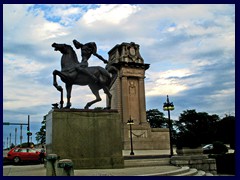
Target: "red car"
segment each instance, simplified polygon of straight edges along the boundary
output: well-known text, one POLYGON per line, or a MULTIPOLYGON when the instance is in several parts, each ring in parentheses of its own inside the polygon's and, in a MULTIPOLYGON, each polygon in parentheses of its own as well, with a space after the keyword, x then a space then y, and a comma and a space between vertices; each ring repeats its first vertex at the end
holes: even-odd
POLYGON ((7 155, 7 159, 12 161, 17 164, 18 163, 22 161, 37 161, 41 160, 39 158, 40 151, 36 149, 32 148, 14 148, 10 150, 7 155))

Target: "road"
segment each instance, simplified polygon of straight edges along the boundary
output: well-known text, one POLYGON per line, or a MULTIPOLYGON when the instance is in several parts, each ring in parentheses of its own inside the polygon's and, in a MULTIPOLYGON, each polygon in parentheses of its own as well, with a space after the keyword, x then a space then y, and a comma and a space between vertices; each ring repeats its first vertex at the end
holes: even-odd
POLYGON ((3 176, 46 176, 46 169, 45 169, 43 164, 38 164, 36 165, 17 165, 19 166, 13 165, 9 165, 3 166, 3 176))

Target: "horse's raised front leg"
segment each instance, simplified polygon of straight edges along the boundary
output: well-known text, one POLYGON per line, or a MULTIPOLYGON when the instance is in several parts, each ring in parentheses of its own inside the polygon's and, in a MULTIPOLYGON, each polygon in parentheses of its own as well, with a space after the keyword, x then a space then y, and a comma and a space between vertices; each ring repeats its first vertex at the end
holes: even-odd
POLYGON ((67 104, 66 107, 63 108, 68 109, 71 107, 71 102, 70 101, 71 97, 72 85, 73 84, 66 84, 67 100, 67 104))
POLYGON ((58 70, 54 70, 53 73, 53 85, 58 91, 62 92, 63 90, 63 88, 62 87, 58 85, 56 76, 60 74, 60 72, 58 70))
POLYGON ((93 85, 94 86, 89 85, 90 88, 93 94, 95 95, 96 99, 90 102, 88 102, 84 108, 85 109, 89 109, 89 107, 93 104, 102 100, 99 94, 99 88, 93 85))

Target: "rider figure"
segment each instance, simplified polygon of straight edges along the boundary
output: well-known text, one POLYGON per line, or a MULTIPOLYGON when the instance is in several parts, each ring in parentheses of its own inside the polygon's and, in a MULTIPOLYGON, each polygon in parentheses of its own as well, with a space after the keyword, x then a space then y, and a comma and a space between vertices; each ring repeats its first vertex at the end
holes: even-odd
POLYGON ((88 67, 88 61, 92 54, 93 55, 97 57, 105 63, 108 63, 108 61, 104 59, 101 55, 97 54, 97 47, 95 42, 91 42, 84 44, 82 44, 76 40, 73 40, 73 43, 76 49, 81 49, 81 52, 82 60, 80 64, 76 66, 77 71, 83 72, 84 73, 88 75, 93 79, 96 84, 98 81, 97 77, 91 73, 87 70, 84 68, 88 67))

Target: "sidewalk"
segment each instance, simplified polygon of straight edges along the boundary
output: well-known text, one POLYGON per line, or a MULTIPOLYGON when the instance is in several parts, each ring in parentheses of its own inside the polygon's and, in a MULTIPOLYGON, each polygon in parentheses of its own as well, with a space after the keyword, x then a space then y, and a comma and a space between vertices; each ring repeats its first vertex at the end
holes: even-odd
MULTIPOLYGON (((163 166, 139 167, 127 167, 120 169, 87 169, 75 170, 74 168, 74 175, 77 176, 128 176, 141 175, 148 174, 165 172, 175 170, 180 168, 178 167, 165 165, 163 166)), ((3 166, 3 176, 46 176, 46 169, 43 164, 39 164, 41 165, 33 165, 17 166, 11 165, 3 166)), ((170 151, 168 150, 135 150, 134 153, 136 155, 130 156, 130 150, 124 150, 122 155, 126 158, 137 158, 145 156, 145 157, 164 156, 168 156, 170 151)))
MULTIPOLYGON (((170 150, 133 150, 135 156, 139 156, 137 155, 141 156, 148 155, 150 156, 155 155, 170 155, 170 150)), ((123 150, 123 156, 130 156, 130 150, 123 150)), ((176 151, 173 147, 173 153, 176 154, 176 151)))
POLYGON ((135 167, 119 169, 94 169, 78 170, 74 170, 74 175, 77 176, 144 176, 150 174, 160 173, 172 171, 180 169, 180 167, 173 166, 169 165, 170 166, 159 166, 141 167, 135 167))
MULTIPOLYGON (((120 169, 90 169, 74 170, 74 176, 134 176, 145 175, 149 174, 160 173, 177 170, 181 168, 180 167, 172 166, 168 165, 170 166, 161 166, 141 167, 124 168, 120 169)), ((18 166, 9 165, 11 166, 4 166, 3 169, 3 176, 46 176, 46 169, 43 164, 38 165, 18 166)))

